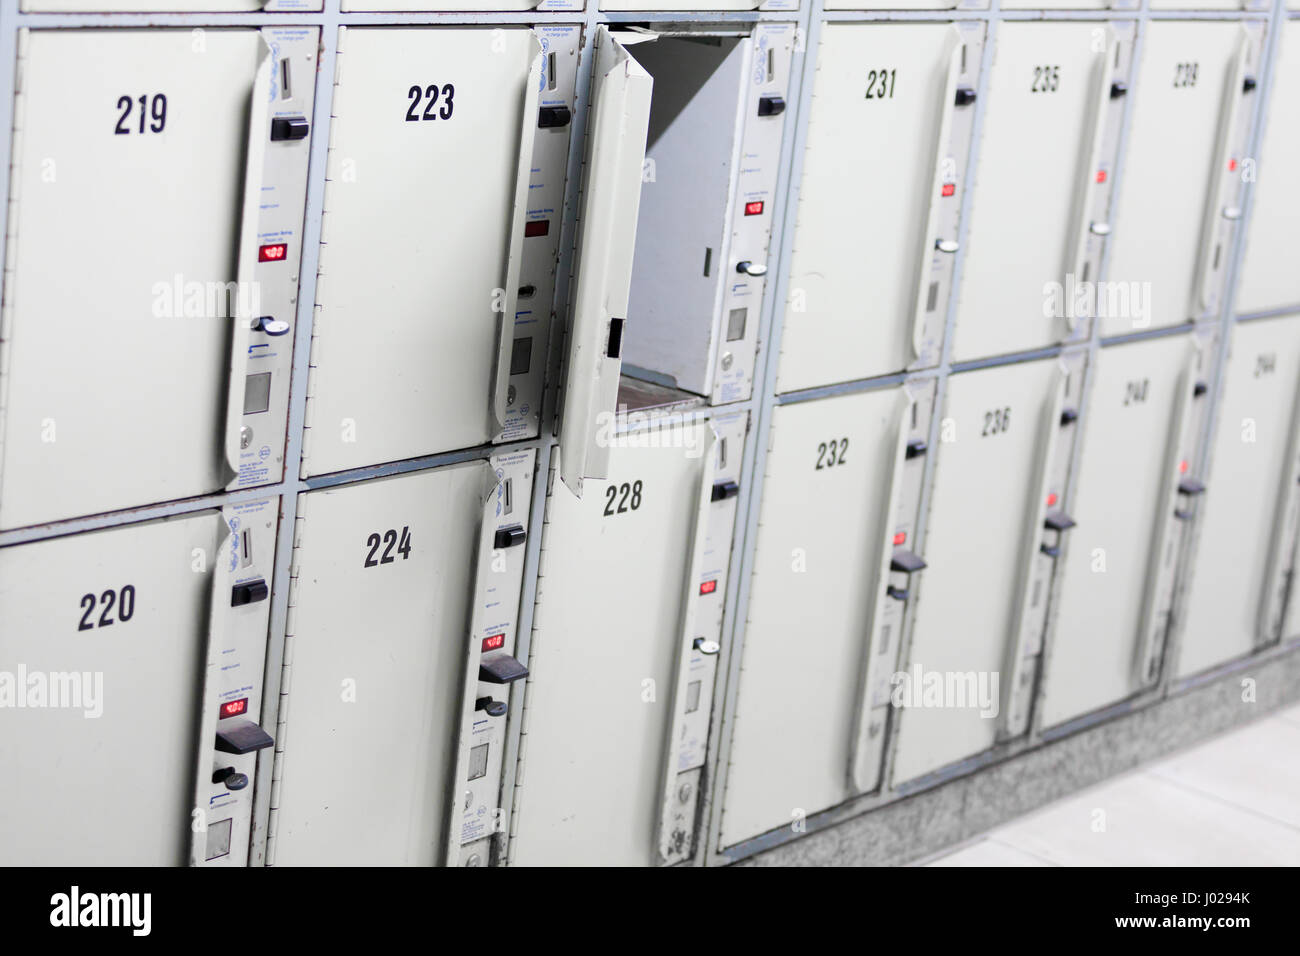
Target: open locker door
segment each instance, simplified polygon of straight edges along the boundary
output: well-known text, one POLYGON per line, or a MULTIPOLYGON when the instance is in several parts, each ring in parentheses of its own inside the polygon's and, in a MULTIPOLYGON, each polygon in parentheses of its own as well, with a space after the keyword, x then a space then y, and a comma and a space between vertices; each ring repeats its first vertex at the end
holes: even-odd
POLYGON ((21 30, 12 189, 0 353, 3 414, 0 527, 9 528, 275 482, 282 476, 294 317, 317 43, 314 27, 211 30, 197 37, 188 30, 21 30))
MULTIPOLYGON (((282 715, 267 860, 274 865, 436 865, 447 861, 460 846, 448 830, 468 664, 482 629, 496 624, 495 657, 508 656, 513 644, 521 562, 518 558, 534 453, 526 451, 480 461, 307 492, 299 500, 284 666, 282 715), (509 554, 501 574, 481 572, 495 559, 494 548, 509 554)), ((485 807, 473 806, 491 827, 497 820, 494 791, 485 807)), ((499 765, 499 745, 490 756, 499 765)))
POLYGON ((603 436, 613 432, 621 364, 622 335, 626 319, 653 80, 624 47, 626 37, 617 38, 602 24, 596 31, 594 77, 585 164, 572 318, 559 437, 561 455, 560 478, 573 492, 581 497, 584 477, 604 478, 608 469, 609 447, 603 436))
POLYGON ((246 865, 248 857, 257 752, 273 742, 258 725, 268 624, 270 567, 275 551, 277 501, 260 500, 228 505, 225 513, 208 511, 0 549, 0 667, 11 679, 0 741, 0 806, 0 858, 12 864, 109 865, 246 865), (124 780, 130 785, 86 788, 86 780, 124 780))
POLYGON ((537 435, 560 229, 553 210, 563 205, 578 27, 341 27, 340 31, 308 398, 303 471, 305 477, 537 435))

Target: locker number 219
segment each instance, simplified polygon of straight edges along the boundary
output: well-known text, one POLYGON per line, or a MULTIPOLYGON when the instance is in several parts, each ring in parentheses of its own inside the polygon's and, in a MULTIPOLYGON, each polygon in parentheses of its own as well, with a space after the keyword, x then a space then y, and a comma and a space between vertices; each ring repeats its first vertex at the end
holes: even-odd
POLYGON ((129 95, 121 95, 117 102, 117 109, 122 111, 115 128, 115 135, 125 135, 135 132, 142 134, 146 133, 146 127, 152 133, 162 133, 165 127, 167 106, 167 97, 163 94, 159 93, 152 96, 141 95, 134 99, 129 95), (135 123, 131 122, 131 114, 138 101, 138 129, 132 130, 135 123))

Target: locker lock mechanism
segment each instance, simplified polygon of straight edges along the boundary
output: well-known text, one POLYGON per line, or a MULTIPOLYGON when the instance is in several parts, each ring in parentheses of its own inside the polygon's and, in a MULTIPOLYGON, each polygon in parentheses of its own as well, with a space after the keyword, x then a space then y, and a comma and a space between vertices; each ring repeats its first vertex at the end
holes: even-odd
POLYGON ((489 696, 476 699, 475 711, 485 711, 489 717, 500 717, 505 716, 508 710, 508 705, 503 701, 499 701, 489 696))
POLYGON ((231 607, 237 607, 259 602, 266 599, 269 594, 269 589, 264 579, 259 578, 252 581, 236 584, 232 590, 231 607))
POLYGON ((571 120, 571 113, 567 106, 553 106, 549 107, 541 107, 539 111, 538 128, 559 128, 567 126, 571 120))
POLYGON ((739 494, 739 486, 737 482, 733 480, 724 480, 715 482, 712 487, 710 498, 711 502, 716 502, 729 499, 735 497, 739 494))
MULTIPOLYGON (((1178 486, 1178 494, 1190 504, 1191 500, 1205 492, 1206 486, 1200 481, 1191 478, 1181 480, 1178 486)), ((1189 507, 1181 507, 1176 509, 1174 513, 1175 517, 1181 520, 1187 520, 1193 517, 1193 510, 1189 507)))
MULTIPOLYGON (((906 580, 910 581, 910 575, 924 569, 927 565, 925 561, 913 552, 902 548, 895 548, 892 554, 890 564, 890 571, 894 573, 900 573, 906 576, 906 580)), ((890 582, 886 589, 887 595, 895 600, 906 601, 909 596, 908 586, 899 587, 890 582)))
POLYGON ((485 656, 480 660, 479 673, 479 682, 504 685, 529 676, 525 665, 509 654, 503 653, 497 653, 489 656, 485 656))
POLYGON ((494 535, 494 549, 501 550, 517 546, 523 543, 526 539, 526 532, 521 525, 517 524, 498 529, 494 535))
POLYGON ((285 321, 276 319, 272 316, 262 316, 257 319, 253 325, 253 329, 264 333, 270 336, 280 336, 286 334, 290 329, 290 324, 285 321))
POLYGON ((1111 83, 1110 94, 1110 100, 1118 99, 1123 97, 1127 94, 1128 90, 1127 84, 1121 81, 1116 81, 1111 83))
POLYGON ((737 273, 757 277, 765 276, 767 272, 767 267, 765 264, 757 263, 747 260, 742 260, 737 263, 736 268, 737 273))
POLYGON ((956 107, 965 107, 974 103, 977 98, 976 92, 972 87, 960 86, 956 89, 954 102, 956 107))
POLYGON ((758 104, 758 116, 776 116, 781 114, 785 111, 786 103, 783 97, 774 95, 770 96, 760 96, 758 104))
POLYGON ((1055 558, 1061 554, 1061 540, 1064 532, 1076 526, 1076 522, 1062 511, 1055 511, 1046 513, 1044 520, 1045 529, 1056 533, 1054 543, 1043 542, 1040 546, 1040 551, 1047 556, 1055 558))
POLYGON ((247 775, 236 771, 234 767, 226 767, 215 770, 212 776, 212 784, 224 784, 229 791, 238 791, 247 788, 249 780, 247 775))
POLYGON ((693 648, 704 655, 714 655, 720 652, 720 643, 703 637, 696 637, 693 642, 693 648))
POLYGON ((271 127, 271 141, 294 141, 301 140, 307 137, 310 127, 306 118, 302 116, 273 117, 271 127))

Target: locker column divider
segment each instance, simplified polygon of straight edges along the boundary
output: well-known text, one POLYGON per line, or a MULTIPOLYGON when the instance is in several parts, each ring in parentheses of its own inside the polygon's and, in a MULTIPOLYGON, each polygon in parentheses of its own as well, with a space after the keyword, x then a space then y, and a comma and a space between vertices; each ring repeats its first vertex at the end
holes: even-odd
MULTIPOLYGON (((1233 236, 1220 315, 1202 325, 1218 323, 1220 327, 1220 346, 1214 362, 1208 396, 1212 402, 1205 417, 1197 451, 1197 475, 1209 484, 1214 442, 1221 410, 1225 374, 1235 321, 1234 308, 1254 204, 1257 179, 1247 181, 1241 219, 1233 236)), ((1184 588, 1194 574, 1199 551, 1203 504, 1198 503, 1195 519, 1180 556, 1172 622, 1166 642, 1164 661, 1159 687, 1164 697, 1194 685, 1192 679, 1176 680, 1174 673, 1182 649, 1184 588)), ((1258 161, 1263 142, 1265 122, 1271 98, 1280 39, 1287 17, 1286 0, 1273 0, 1268 16, 1257 86, 1252 107, 1252 122, 1246 155, 1258 161)), ((1287 646, 1284 635, 1280 646, 1287 646)))

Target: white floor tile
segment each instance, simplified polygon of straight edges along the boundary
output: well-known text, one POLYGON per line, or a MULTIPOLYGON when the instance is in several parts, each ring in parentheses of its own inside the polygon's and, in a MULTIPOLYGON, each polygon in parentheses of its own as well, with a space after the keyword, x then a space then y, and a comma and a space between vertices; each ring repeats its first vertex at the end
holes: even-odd
POLYGON ((938 867, 985 867, 989 866, 1008 867, 1036 867, 1053 865, 1022 850, 987 837, 975 843, 932 861, 927 865, 938 867))

